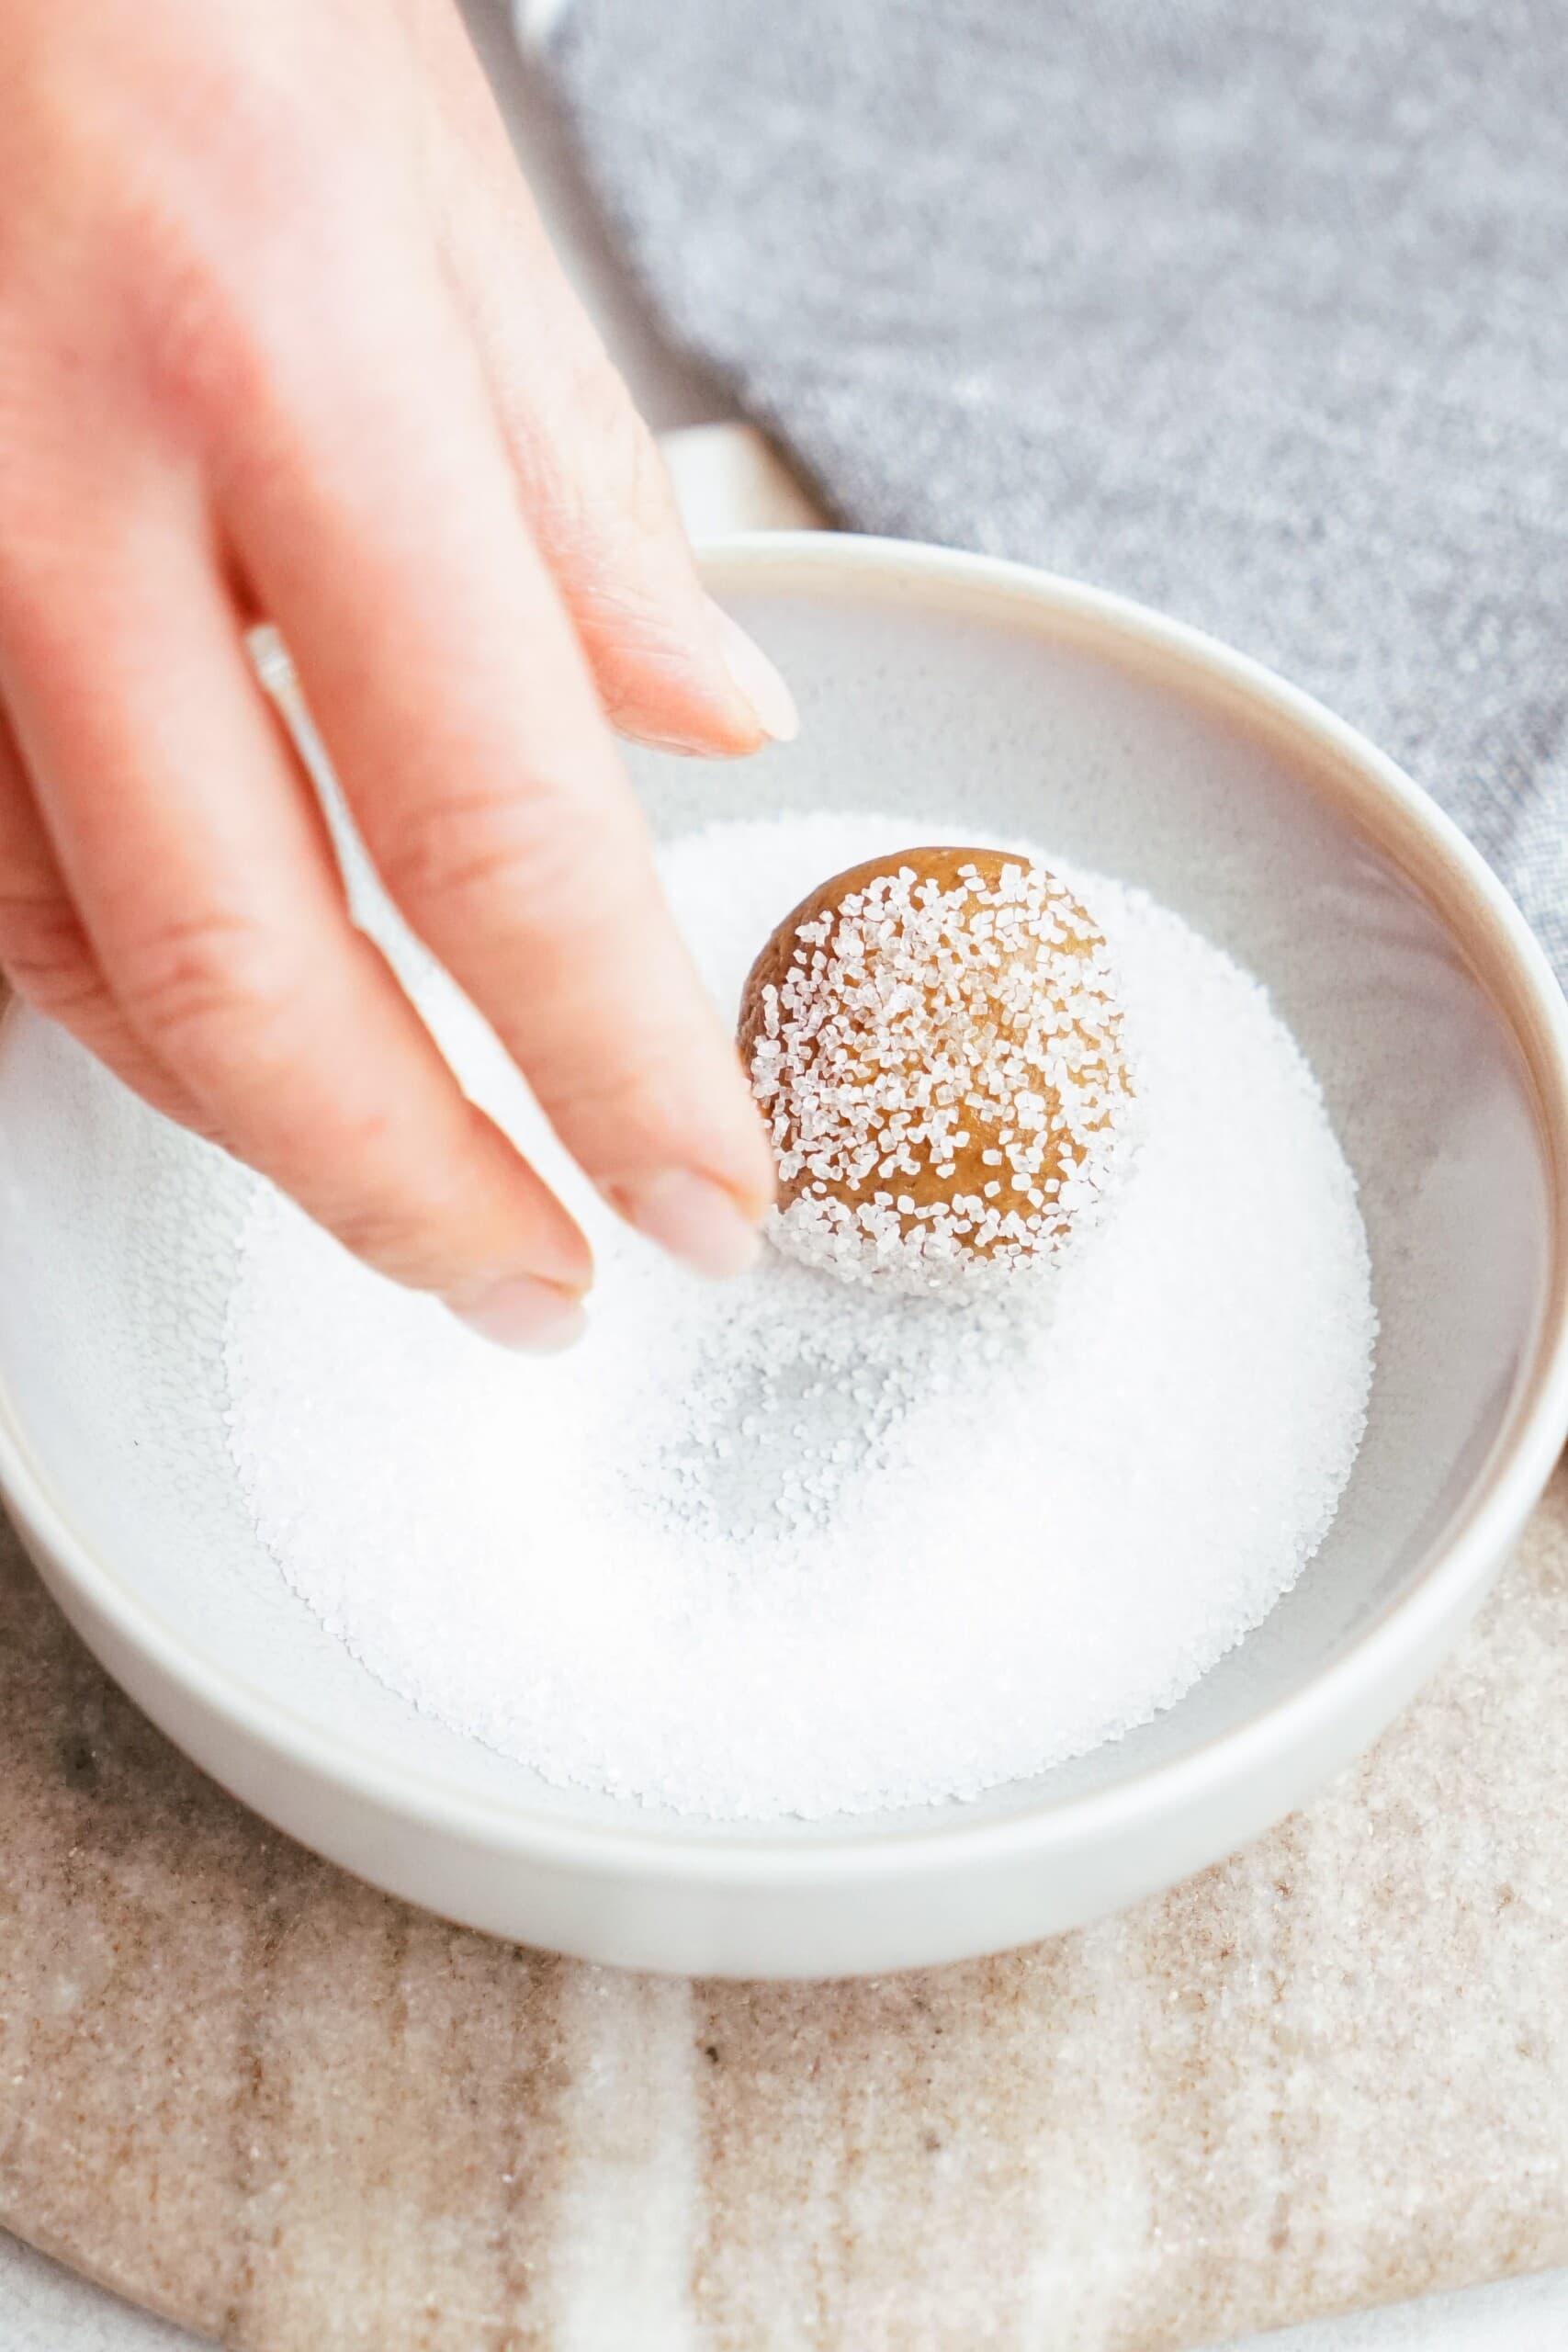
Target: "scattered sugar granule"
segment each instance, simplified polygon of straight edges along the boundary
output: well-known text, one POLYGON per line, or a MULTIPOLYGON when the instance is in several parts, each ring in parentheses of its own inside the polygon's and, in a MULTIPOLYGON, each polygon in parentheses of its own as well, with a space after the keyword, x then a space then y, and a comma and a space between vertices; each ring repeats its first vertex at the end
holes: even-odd
POLYGON ((771 1235, 788 1254, 851 1279, 930 1289, 1051 1269, 1101 1220, 1134 1140, 1133 1091, 1123 1052, 1118 984, 1094 919, 1055 875, 1013 852, 922 845, 864 863, 821 884, 778 925, 759 956, 742 991, 739 1046, 773 1142, 781 1194, 771 1235))
MULTIPOLYGON (((1330 1523, 1363 1430, 1376 1322, 1355 1188, 1306 1063, 1257 983, 1172 914, 1114 881, 1066 874, 1103 929, 1119 978, 1140 1117, 1134 1159, 1102 1224, 1044 1283, 918 1295, 848 1284, 770 1252, 756 1277, 704 1286, 618 1227, 566 1176, 601 1262, 589 1337, 565 1358, 511 1360, 362 1267, 258 1183, 230 1306, 226 1340, 231 1458, 255 1525, 290 1585, 375 1676, 423 1709, 549 1778, 707 1818, 815 1817, 969 1797, 1112 1739, 1169 1704, 1261 1620, 1309 1560, 1330 1523)), ((899 820, 820 816, 711 827, 663 851, 669 896, 721 1006, 732 1010, 759 943, 818 879, 900 845, 899 820)), ((427 971, 416 992, 460 1075, 555 1177, 561 1162, 496 1044, 444 978, 427 971)))

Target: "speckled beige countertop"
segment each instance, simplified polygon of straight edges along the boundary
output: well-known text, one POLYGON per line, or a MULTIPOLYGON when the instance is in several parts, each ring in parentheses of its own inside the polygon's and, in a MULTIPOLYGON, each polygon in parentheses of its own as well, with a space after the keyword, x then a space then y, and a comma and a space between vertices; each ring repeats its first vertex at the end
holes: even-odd
POLYGON ((1460 1657, 1375 1752, 1321 1802, 1243 1856, 1121 1919, 1004 1960, 856 1985, 771 1988, 632 1979, 498 1945, 378 1896, 263 1827, 183 1760, 101 1676, 6 1538, 0 1564, 0 2222, 136 2298, 254 2352, 1155 2352, 1336 2308, 1568 2259, 1568 1476, 1560 1475, 1513 1574, 1460 1657))

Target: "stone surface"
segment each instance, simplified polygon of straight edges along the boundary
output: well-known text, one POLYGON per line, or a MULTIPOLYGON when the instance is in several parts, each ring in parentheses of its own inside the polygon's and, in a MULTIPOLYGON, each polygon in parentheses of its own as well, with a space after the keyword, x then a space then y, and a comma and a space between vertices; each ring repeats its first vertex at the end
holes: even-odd
POLYGON ((1151 2352, 1568 2258, 1568 1476, 1560 1476, 1516 1569, 1461 1656, 1364 1765, 1251 1851, 1120 1919, 1003 1960, 855 1985, 773 1988, 635 1980, 504 1947, 387 1901, 263 1827, 174 1752, 85 1655, 7 1538, 0 1565, 0 2222, 132 2297, 248 2352, 566 2352, 630 2341, 651 2351, 1151 2352))

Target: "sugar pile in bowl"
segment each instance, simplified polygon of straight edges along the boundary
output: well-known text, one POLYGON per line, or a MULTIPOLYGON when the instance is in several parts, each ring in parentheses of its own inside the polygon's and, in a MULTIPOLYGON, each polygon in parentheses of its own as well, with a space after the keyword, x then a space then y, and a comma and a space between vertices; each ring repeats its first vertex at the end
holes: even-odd
MULTIPOLYGON (((1306 1063, 1258 983, 1171 913, 1113 880, 1066 876, 1104 930, 1121 980, 1140 1119, 1135 1154, 1110 1216, 1057 1272, 966 1299, 884 1295, 771 1254, 755 1277, 706 1287, 615 1226, 562 1164, 495 1042, 441 974, 417 970, 414 992, 466 1084, 558 1178, 590 1227, 601 1264, 589 1337, 565 1358, 513 1361, 361 1267, 259 1183, 245 1232, 226 1334, 231 1458, 256 1527, 289 1584, 376 1678, 448 1724, 558 1781, 711 1819, 809 1817, 966 1798, 1111 1740, 1170 1704, 1260 1620, 1295 1580, 1328 1529, 1363 1431, 1376 1326, 1356 1189, 1306 1063)), ((907 823, 867 815, 712 826, 663 851, 665 886, 718 1001, 730 1012, 760 942, 822 877, 900 845, 907 823)))

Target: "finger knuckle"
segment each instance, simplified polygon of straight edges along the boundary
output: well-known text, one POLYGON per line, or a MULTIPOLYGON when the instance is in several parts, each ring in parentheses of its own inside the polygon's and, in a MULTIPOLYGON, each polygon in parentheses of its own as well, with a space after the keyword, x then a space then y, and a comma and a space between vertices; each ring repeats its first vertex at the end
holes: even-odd
POLYGON ((393 1280, 418 1287, 438 1287, 440 1265, 436 1236, 415 1208, 405 1203, 378 1199, 346 1202, 335 1207, 327 1220, 336 1238, 349 1252, 393 1280))
MULTIPOLYGON (((149 306, 144 323, 145 367, 159 418, 186 438, 204 439, 216 422, 250 411, 254 406, 265 364, 255 341, 236 314, 227 294, 199 255, 167 253, 157 274, 158 299, 149 306)), ((143 283, 155 282, 151 272, 143 283)))
POLYGON ((0 960, 17 992, 39 1010, 58 1018, 76 1012, 105 995, 104 980, 78 917, 67 900, 56 894, 40 895, 16 890, 0 890, 0 960))
POLYGON ((344 170, 334 127, 263 75, 222 87, 223 139, 204 141, 197 164, 150 174, 118 195, 113 239, 119 283, 161 417, 231 434, 238 419, 266 413, 277 394, 279 377, 304 340, 303 322, 321 315, 323 285, 352 266, 353 231, 369 207, 362 173, 344 170))
POLYGON ((265 233, 248 232, 244 263, 235 260, 236 234, 180 214, 160 191, 146 196, 121 223, 126 280, 144 382, 162 428, 186 444, 209 445, 269 413, 276 401, 283 334, 278 325, 305 303, 301 272, 278 221, 265 233))
POLYGON ((676 514, 673 495, 663 460, 655 441, 638 415, 634 411, 620 430, 615 443, 620 507, 633 531, 645 538, 658 539, 675 526, 676 514))
POLYGON ((663 460, 652 437, 633 405, 624 385, 615 377, 614 393, 605 397, 596 447, 603 468, 603 478, 613 489, 618 512, 632 530, 649 537, 660 535, 671 524, 673 501, 663 460))
POLYGON ((383 878, 397 902, 409 911, 438 909, 446 922, 492 922, 502 908, 508 921, 530 930, 568 919, 582 898, 581 868, 591 854, 581 818, 568 794, 550 786, 527 794, 483 792, 439 798, 409 810, 378 856, 383 878))
POLYGON ((272 1179, 300 1200, 345 1249, 392 1279, 418 1288, 443 1289, 462 1271, 477 1213, 485 1201, 484 1164, 472 1146, 447 1128, 439 1138, 423 1121, 412 1120, 390 1085, 372 1103, 355 1109, 335 1100, 323 1117, 319 1090, 311 1090, 309 1111, 290 1124, 272 1114, 265 1164, 272 1179))
POLYGON ((531 1074, 555 1121, 570 1129, 593 1163, 589 1171, 598 1176, 609 1163, 637 1165, 679 1148, 690 1113, 691 1069, 682 1046, 634 1017, 598 1039, 593 1053, 582 1052, 580 1039, 568 1040, 553 1054, 547 1043, 531 1067, 531 1074))
POLYGON ((465 1242, 474 1204, 474 1167, 462 1149, 442 1159, 423 1147, 389 1160, 378 1148, 361 1153, 339 1148, 335 1155, 337 1167, 355 1172, 355 1181, 340 1186, 323 1210, 323 1221, 348 1250, 392 1279, 417 1288, 446 1288, 462 1270, 465 1242))
POLYGON ((580 450, 583 461, 575 468, 554 462, 538 486, 539 500, 555 528, 578 540, 587 535, 637 539, 658 539, 672 527, 676 512, 664 462, 622 378, 605 359, 570 369, 563 390, 564 448, 580 450))
POLYGON ((122 949, 116 972, 130 1017, 175 1064, 221 1062, 241 1047, 257 1056, 276 1035, 288 1028, 297 1011, 297 994, 276 941, 266 927, 246 915, 213 911, 165 921, 122 949))

